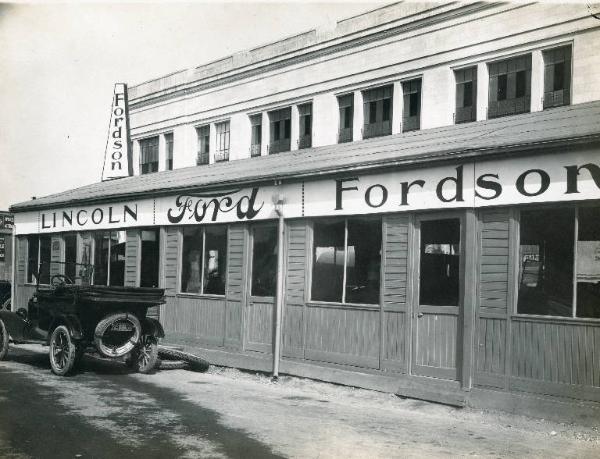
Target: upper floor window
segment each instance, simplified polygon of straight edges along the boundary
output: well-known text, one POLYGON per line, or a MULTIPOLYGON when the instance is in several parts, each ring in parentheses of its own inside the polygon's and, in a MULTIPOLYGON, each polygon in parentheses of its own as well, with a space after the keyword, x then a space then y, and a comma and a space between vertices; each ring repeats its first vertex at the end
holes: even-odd
POLYGON ((468 68, 457 70, 455 71, 456 89, 456 102, 455 123, 461 123, 475 121, 476 119, 477 91, 477 67, 473 66, 468 68))
POLYGON ((544 68, 544 90, 543 107, 546 108, 570 104, 571 74, 571 46, 565 46, 548 50, 543 52, 544 68))
POLYGON ((312 103, 307 103, 298 106, 299 118, 299 141, 298 145, 299 149, 310 148, 312 144, 312 103))
POLYGON ((216 142, 215 161, 229 161, 230 141, 230 121, 225 121, 215 124, 216 136, 216 142))
POLYGON ((197 128, 198 140, 198 146, 197 165, 202 165, 209 164, 210 142, 210 125, 205 125, 197 128))
POLYGON ((402 132, 406 132, 420 129, 421 96, 421 78, 402 82, 403 96, 403 113, 402 132))
POLYGON ((258 114, 250 117, 251 129, 251 145, 250 152, 252 157, 261 156, 262 140, 262 114, 258 114))
POLYGON ((489 95, 488 118, 493 118, 507 115, 530 112, 531 90, 531 54, 525 55, 488 64, 489 68, 489 95))
POLYGON ((27 281, 29 283, 50 284, 51 243, 51 236, 42 236, 32 235, 28 237, 28 258, 27 281))
POLYGON ((158 170, 159 158, 158 150, 159 146, 159 141, 158 136, 140 140, 140 170, 141 174, 145 174, 159 171, 158 170))
POLYGON ((392 134, 392 105, 393 85, 382 87, 364 91, 363 96, 364 120, 363 138, 367 138, 392 134))
POLYGON ((291 128, 291 108, 290 107, 270 112, 269 111, 270 131, 269 155, 290 150, 291 128))
POLYGON ((353 129, 354 107, 354 94, 349 94, 338 97, 339 113, 339 125, 338 142, 340 143, 353 141, 353 129))
POLYGON ((173 168, 173 150, 174 146, 173 133, 167 133, 169 134, 165 134, 166 160, 165 166, 165 170, 172 170, 173 168))

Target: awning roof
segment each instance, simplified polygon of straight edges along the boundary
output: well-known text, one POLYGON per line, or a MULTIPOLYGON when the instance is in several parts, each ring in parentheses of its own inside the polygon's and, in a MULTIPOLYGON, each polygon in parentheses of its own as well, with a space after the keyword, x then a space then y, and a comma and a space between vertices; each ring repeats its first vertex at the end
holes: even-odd
POLYGON ((343 172, 367 170, 392 166, 413 166, 446 159, 483 156, 512 151, 523 151, 571 144, 575 142, 590 142, 600 140, 600 101, 483 121, 423 130, 354 142, 293 151, 272 155, 201 166, 196 166, 97 183, 13 205, 10 210, 14 212, 61 206, 95 203, 101 201, 147 197, 201 188, 205 189, 270 181, 299 179, 343 172))

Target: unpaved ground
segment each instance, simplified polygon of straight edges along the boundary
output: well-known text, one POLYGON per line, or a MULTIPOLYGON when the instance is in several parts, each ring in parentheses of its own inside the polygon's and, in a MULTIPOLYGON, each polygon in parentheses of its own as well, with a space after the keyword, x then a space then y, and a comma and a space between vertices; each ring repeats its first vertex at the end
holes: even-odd
MULTIPOLYGON (((6 372, 25 379, 34 386, 50 393, 64 412, 73 415, 123 448, 126 457, 160 457, 168 447, 172 457, 266 457, 272 455, 302 458, 453 457, 600 457, 600 430, 497 413, 462 410, 414 400, 404 400, 392 395, 332 385, 298 378, 282 377, 278 383, 271 383, 267 376, 244 373, 231 369, 213 368, 205 374, 176 370, 158 372, 152 375, 129 374, 123 366, 91 359, 85 361, 83 370, 70 378, 61 378, 51 375, 46 364, 45 348, 27 345, 26 352, 0 364, 0 382, 6 372), (165 449, 158 448, 156 442, 162 442, 165 449)), ((10 388, 0 384, 0 408, 3 398, 11 397, 10 388)), ((0 453, 10 439, 0 431, 0 453)))

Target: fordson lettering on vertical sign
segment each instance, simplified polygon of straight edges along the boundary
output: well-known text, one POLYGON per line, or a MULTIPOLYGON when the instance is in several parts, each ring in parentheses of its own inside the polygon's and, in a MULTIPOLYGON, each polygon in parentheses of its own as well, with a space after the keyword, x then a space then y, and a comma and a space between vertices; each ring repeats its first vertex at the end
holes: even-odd
POLYGON ((138 221, 138 205, 130 205, 99 207, 88 209, 72 209, 59 211, 45 212, 41 213, 41 219, 40 224, 42 230, 48 230, 58 228, 75 229, 88 227, 118 225, 128 226, 138 221))
POLYGON ((210 195, 198 194, 179 195, 175 200, 175 206, 170 208, 167 213, 167 217, 170 223, 175 224, 179 223, 186 218, 197 222, 210 221, 215 222, 221 213, 227 213, 235 210, 238 220, 242 220, 246 219, 251 220, 257 215, 264 206, 264 201, 258 207, 256 200, 259 188, 255 187, 247 194, 243 194, 239 197, 234 195, 239 193, 241 189, 227 191, 219 194, 210 193, 210 195))
POLYGON ((102 178, 102 181, 129 176, 132 172, 131 167, 129 143, 129 129, 127 99, 127 88, 125 84, 118 82, 115 86, 111 114, 102 178))

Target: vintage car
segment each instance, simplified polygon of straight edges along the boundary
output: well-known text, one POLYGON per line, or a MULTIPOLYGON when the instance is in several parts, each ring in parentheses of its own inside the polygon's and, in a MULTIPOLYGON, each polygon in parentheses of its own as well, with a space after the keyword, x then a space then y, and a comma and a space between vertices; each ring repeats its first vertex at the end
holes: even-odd
MULTIPOLYGON (((67 375, 86 352, 97 352, 104 357, 125 360, 132 368, 144 374, 152 371, 158 360, 158 338, 164 337, 164 331, 158 320, 147 316, 148 308, 164 303, 164 290, 157 288, 123 287, 90 285, 78 278, 76 283, 64 274, 55 274, 50 277, 50 285, 38 285, 33 296, 29 301, 28 309, 20 308, 16 312, 0 309, 0 361, 5 358, 9 348, 9 341, 14 344, 29 343, 41 343, 49 346, 49 356, 52 372, 58 375, 67 375)), ((91 266, 81 270, 91 274, 91 266)))
POLYGON ((0 280, 0 309, 10 309, 11 299, 11 282, 4 280, 0 280))

